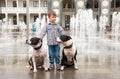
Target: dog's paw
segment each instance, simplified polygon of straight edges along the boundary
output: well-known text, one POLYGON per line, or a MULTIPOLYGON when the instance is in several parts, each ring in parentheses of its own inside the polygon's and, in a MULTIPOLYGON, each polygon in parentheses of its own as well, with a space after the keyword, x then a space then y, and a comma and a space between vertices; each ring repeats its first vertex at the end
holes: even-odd
POLYGON ((73 67, 76 69, 74 70, 78 70, 78 67, 77 66, 73 67))
POLYGON ((34 69, 33 72, 37 72, 37 69, 34 69))
POLYGON ((48 71, 48 68, 46 67, 43 69, 46 71, 48 71))
POLYGON ((62 67, 59 69, 63 71, 64 70, 64 66, 60 66, 62 67))

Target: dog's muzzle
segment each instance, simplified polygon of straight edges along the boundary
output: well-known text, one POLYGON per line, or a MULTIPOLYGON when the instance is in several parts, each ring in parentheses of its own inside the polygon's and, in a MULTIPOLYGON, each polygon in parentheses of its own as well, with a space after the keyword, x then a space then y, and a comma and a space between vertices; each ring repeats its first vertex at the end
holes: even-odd
POLYGON ((26 42, 26 44, 29 44, 30 46, 31 42, 31 41, 27 39, 26 42))

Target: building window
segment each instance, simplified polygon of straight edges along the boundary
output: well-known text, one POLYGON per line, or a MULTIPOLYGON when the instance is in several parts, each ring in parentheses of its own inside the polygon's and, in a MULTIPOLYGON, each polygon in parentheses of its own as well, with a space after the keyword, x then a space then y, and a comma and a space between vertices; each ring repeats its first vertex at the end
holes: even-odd
POLYGON ((63 8, 67 9, 70 8, 74 8, 74 2, 71 0, 64 0, 62 1, 63 5, 63 8))
POLYGON ((46 1, 44 1, 44 7, 48 7, 48 2, 46 1))
POLYGON ((26 15, 24 15, 23 18, 25 25, 27 22, 26 15))
POLYGON ((87 0, 87 2, 85 4, 87 9, 92 8, 98 8, 98 1, 96 0, 87 0))
POLYGON ((4 17, 5 19, 5 14, 0 14, 0 19, 1 21, 4 17))
POLYGON ((110 15, 110 26, 112 26, 112 15, 110 15))
POLYGON ((86 5, 86 8, 92 8, 92 7, 88 2, 86 5))
POLYGON ((17 7, 17 2, 15 1, 13 1, 13 7, 17 7))
POLYGON ((38 7, 39 5, 38 6, 38 1, 34 1, 33 3, 33 7, 38 7))
POLYGON ((26 7, 26 1, 23 1, 23 7, 26 7))
POLYGON ((70 30, 70 15, 65 15, 65 28, 66 30, 70 30))
POLYGON ((13 24, 16 25, 17 23, 17 18, 15 14, 13 17, 13 24))
POLYGON ((117 0, 116 3, 116 7, 120 7, 120 0, 117 0))
POLYGON ((38 17, 37 15, 35 16, 34 17, 34 23, 38 17))
POLYGON ((98 2, 95 0, 94 4, 94 8, 98 8, 98 2))
POLYGON ((99 16, 97 14, 96 18, 98 22, 98 20, 99 16))

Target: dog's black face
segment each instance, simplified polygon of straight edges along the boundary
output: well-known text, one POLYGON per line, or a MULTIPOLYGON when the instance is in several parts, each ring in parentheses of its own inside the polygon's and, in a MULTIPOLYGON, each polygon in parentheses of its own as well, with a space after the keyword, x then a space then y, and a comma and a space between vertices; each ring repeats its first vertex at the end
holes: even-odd
POLYGON ((64 46, 70 46, 73 42, 71 37, 67 35, 61 35, 59 39, 60 39, 60 41, 63 45, 64 46))
POLYGON ((42 39, 41 39, 37 37, 33 37, 29 40, 26 40, 26 43, 30 45, 36 50, 40 49, 42 45, 42 39))
POLYGON ((73 39, 69 36, 65 35, 61 35, 60 38, 60 39, 62 42, 66 42, 71 39, 73 39))
POLYGON ((33 37, 28 40, 26 40, 26 43, 30 45, 35 46, 39 44, 42 44, 42 39, 41 39, 37 37, 33 37))
POLYGON ((30 39, 30 45, 37 45, 41 39, 37 37, 34 37, 30 39))

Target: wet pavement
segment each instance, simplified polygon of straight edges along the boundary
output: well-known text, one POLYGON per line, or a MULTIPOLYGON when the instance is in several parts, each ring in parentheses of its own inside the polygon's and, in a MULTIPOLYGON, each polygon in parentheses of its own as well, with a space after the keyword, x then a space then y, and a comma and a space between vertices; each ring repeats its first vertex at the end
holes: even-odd
POLYGON ((30 53, 29 52, 29 48, 31 48, 27 45, 25 43, 26 38, 16 37, 18 38, 12 38, 8 40, 10 41, 6 43, 7 39, 6 38, 0 39, 0 45, 1 43, 0 50, 0 79, 120 79, 120 63, 119 58, 115 59, 114 57, 120 57, 120 55, 118 54, 114 56, 114 55, 107 54, 103 55, 102 53, 102 56, 98 54, 93 54, 95 55, 89 54, 89 57, 87 53, 86 55, 80 54, 78 56, 78 64, 79 70, 75 70, 72 68, 67 68, 63 71, 58 71, 55 69, 47 72, 42 69, 39 69, 38 72, 34 73, 29 69, 27 61, 29 57, 30 53), (107 57, 103 60, 105 61, 101 60, 103 61, 99 60, 103 57, 107 57))
POLYGON ((6 65, 0 66, 0 79, 120 79, 120 68, 119 66, 115 66, 109 65, 108 66, 104 65, 98 66, 100 65, 79 65, 79 70, 75 70, 72 68, 68 68, 63 71, 59 71, 55 70, 47 71, 47 72, 42 69, 38 70, 38 72, 36 73, 34 73, 26 67, 27 63, 20 63, 18 64, 17 64, 9 66, 7 65, 8 66, 4 66, 6 65))

